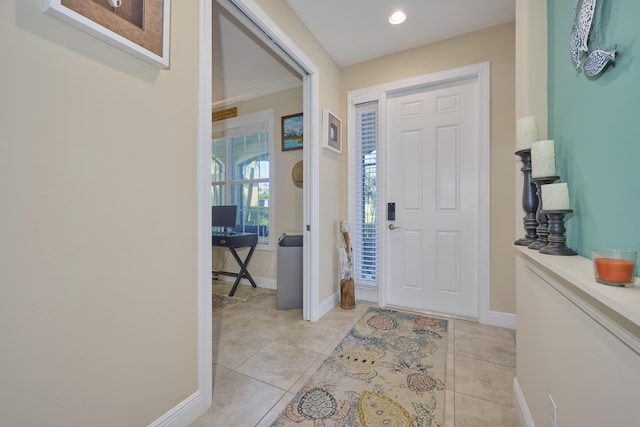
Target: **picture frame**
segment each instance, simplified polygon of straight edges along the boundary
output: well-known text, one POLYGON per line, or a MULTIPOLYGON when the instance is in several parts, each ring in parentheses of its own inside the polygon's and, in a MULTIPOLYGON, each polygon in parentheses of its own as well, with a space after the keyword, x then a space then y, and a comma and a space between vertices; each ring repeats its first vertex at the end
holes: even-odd
POLYGON ((93 36, 158 68, 169 68, 170 4, 170 0, 44 0, 44 12, 58 19, 93 36))
POLYGON ((303 112, 291 115, 283 116, 281 119, 281 129, 282 151, 298 150, 303 148, 303 112))
POLYGON ((341 119, 339 118, 329 110, 325 109, 324 112, 324 133, 322 147, 340 154, 342 151, 342 135, 341 131, 342 123, 341 119))

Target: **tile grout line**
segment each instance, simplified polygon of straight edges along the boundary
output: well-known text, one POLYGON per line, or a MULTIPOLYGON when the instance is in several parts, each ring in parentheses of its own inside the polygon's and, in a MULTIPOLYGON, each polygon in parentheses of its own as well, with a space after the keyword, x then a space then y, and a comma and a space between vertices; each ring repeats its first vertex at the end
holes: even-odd
POLYGON ((502 406, 503 407, 510 408, 514 408, 514 405, 505 405, 501 403, 489 400, 476 396, 461 392, 456 391, 455 394, 466 396, 470 398, 480 400, 489 403, 502 406))

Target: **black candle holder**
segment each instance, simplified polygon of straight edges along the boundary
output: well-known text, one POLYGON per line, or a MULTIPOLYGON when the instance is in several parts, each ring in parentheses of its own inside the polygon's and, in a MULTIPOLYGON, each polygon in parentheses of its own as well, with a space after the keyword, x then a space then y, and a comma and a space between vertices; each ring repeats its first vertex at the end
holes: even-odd
POLYGON ((551 176, 547 177, 541 177, 531 178, 536 187, 538 200, 539 200, 536 218, 538 225, 536 229, 536 233, 538 237, 536 241, 530 244, 527 248, 532 249, 539 250, 548 245, 548 237, 549 233, 548 226, 548 219, 547 215, 541 212, 543 205, 541 195, 541 186, 543 185, 552 183, 559 179, 559 176, 551 176))
POLYGON ((538 205, 538 198, 535 191, 535 186, 531 180, 531 149, 525 149, 514 152, 521 158, 523 166, 521 169, 524 175, 522 201, 523 208, 526 214, 523 220, 525 232, 525 237, 519 239, 514 242, 515 245, 528 246, 537 240, 536 229, 538 225, 536 218, 536 212, 538 205))
POLYGON ((548 218, 549 228, 548 245, 542 248, 539 252, 544 254, 566 256, 570 256, 577 255, 577 252, 566 246, 566 243, 564 219, 565 215, 574 212, 570 209, 564 210, 548 210, 542 209, 541 213, 546 214, 548 218))

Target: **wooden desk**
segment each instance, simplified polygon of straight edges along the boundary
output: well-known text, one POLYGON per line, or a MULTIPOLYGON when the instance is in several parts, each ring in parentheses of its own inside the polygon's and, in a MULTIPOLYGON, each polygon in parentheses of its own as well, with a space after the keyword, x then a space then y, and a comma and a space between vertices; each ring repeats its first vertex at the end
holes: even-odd
POLYGON ((258 237, 256 233, 238 233, 234 234, 222 233, 212 233, 212 246, 217 247, 224 247, 228 248, 230 252, 240 267, 240 271, 236 273, 224 271, 218 271, 212 270, 213 274, 237 277, 228 296, 233 296, 242 278, 246 278, 254 288, 258 287, 247 269, 248 265, 257 245, 258 237), (243 261, 235 249, 250 247, 249 252, 243 261))

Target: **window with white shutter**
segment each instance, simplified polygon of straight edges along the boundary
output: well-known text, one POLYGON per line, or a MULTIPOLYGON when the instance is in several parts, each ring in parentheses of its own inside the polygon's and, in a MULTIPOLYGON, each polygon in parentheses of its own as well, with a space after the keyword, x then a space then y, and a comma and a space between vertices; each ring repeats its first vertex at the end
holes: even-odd
POLYGON ((378 228, 379 224, 378 167, 378 102, 375 101, 356 105, 356 156, 355 187, 356 191, 354 235, 354 259, 356 284, 378 286, 378 228))

